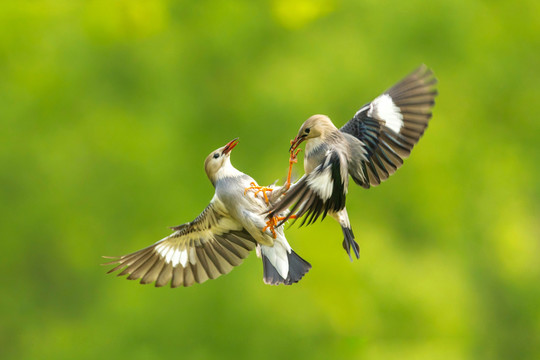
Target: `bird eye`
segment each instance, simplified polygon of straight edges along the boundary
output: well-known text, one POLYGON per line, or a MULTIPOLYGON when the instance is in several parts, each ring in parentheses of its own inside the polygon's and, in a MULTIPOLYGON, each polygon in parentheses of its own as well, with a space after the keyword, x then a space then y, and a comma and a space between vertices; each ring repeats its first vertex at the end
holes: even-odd
POLYGON ((306 128, 305 131, 305 133, 310 133, 310 128, 306 128))
POLYGON ((215 153, 213 156, 214 159, 216 159, 220 156, 219 153, 215 153))

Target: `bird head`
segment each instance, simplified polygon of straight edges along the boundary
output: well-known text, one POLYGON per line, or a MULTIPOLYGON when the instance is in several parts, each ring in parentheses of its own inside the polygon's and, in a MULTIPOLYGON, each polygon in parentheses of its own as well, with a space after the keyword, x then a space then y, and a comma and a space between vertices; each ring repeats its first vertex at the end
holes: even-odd
POLYGON ((207 157, 205 161, 205 170, 208 177, 212 182, 214 184, 219 177, 222 169, 233 168, 230 162, 230 153, 234 147, 238 144, 238 138, 235 138, 224 146, 217 149, 210 153, 207 157))
POLYGON ((304 122, 300 128, 298 133, 296 137, 292 140, 291 145, 290 151, 295 150, 302 142, 319 137, 322 137, 324 140, 325 135, 332 131, 338 130, 335 126, 331 121, 326 115, 313 115, 304 122))

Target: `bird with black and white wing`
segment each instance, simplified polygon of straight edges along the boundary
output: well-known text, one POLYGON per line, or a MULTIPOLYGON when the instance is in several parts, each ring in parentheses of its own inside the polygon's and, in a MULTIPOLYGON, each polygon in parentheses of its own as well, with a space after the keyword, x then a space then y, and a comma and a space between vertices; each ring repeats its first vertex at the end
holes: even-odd
MULTIPOLYGON (((289 285, 298 282, 312 266, 293 251, 284 235, 283 226, 267 228, 264 214, 268 208, 266 193, 246 194, 246 189, 257 186, 254 179, 238 170, 231 164, 230 153, 239 141, 235 139, 224 146, 210 153, 205 161, 205 169, 208 177, 215 188, 215 193, 210 203, 200 215, 192 221, 172 228, 174 232, 170 235, 148 247, 130 254, 119 257, 103 265, 116 265, 110 272, 122 270, 118 275, 127 275, 130 280, 140 279, 141 284, 155 283, 156 288, 170 283, 171 287, 188 286, 229 273, 234 267, 240 265, 253 249, 257 249, 257 255, 263 259, 263 278, 265 283, 274 285, 281 284, 289 285)), ((289 211, 285 210, 280 216, 287 216, 289 211)), ((275 189, 276 197, 280 189, 275 189)))
POLYGON ((272 206, 269 215, 270 219, 290 207, 290 213, 283 221, 293 214, 298 217, 304 217, 301 224, 309 224, 329 214, 337 220, 341 226, 344 236, 343 246, 352 260, 350 248, 359 259, 359 246, 354 237, 346 209, 346 202, 349 175, 359 185, 367 189, 384 181, 403 165, 403 159, 407 158, 427 127, 431 116, 437 91, 435 87, 437 82, 431 70, 423 65, 369 103, 361 107, 350 121, 338 129, 326 115, 314 115, 307 119, 301 126, 297 135, 291 143, 291 157, 295 156, 301 143, 306 141, 304 163, 305 175, 297 181, 283 197, 272 206))

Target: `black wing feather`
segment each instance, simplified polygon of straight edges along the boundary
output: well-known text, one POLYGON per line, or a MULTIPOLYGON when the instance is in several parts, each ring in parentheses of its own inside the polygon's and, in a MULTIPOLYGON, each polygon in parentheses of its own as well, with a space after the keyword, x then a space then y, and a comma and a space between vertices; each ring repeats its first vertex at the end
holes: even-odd
POLYGON ((437 81, 430 69, 423 65, 417 69, 391 88, 384 92, 381 96, 388 95, 399 110, 403 123, 398 133, 386 125, 386 119, 377 118, 370 112, 373 102, 365 105, 357 112, 353 118, 340 129, 344 133, 349 134, 361 142, 366 155, 349 161, 349 168, 358 168, 358 173, 351 172, 354 181, 365 188, 378 185, 389 177, 403 164, 403 160, 409 156, 411 151, 424 132, 432 115, 432 109, 437 91, 435 87, 437 81))
POLYGON ((300 225, 309 225, 321 218, 321 220, 325 218, 329 212, 337 212, 345 207, 347 189, 343 178, 341 174, 341 160, 337 152, 333 151, 327 155, 327 159, 313 170, 310 174, 304 176, 289 190, 279 202, 272 207, 268 215, 271 217, 276 216, 281 213, 286 209, 292 206, 288 215, 281 221, 280 225, 288 220, 291 215, 295 214, 297 219, 304 217, 300 225), (332 189, 329 198, 324 198, 324 194, 320 194, 312 184, 317 177, 325 176, 328 171, 332 182, 332 189))

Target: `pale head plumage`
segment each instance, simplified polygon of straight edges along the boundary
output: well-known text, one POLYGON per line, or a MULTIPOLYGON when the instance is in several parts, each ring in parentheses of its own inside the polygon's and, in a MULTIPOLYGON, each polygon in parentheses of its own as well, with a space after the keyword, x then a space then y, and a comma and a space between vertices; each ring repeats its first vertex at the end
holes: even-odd
POLYGON ((318 143, 323 142, 332 134, 334 134, 339 131, 332 122, 326 115, 313 115, 303 123, 297 135, 291 144, 291 151, 295 150, 302 142, 307 141, 308 147, 316 146, 318 143))
POLYGON ((232 173, 237 173, 238 171, 232 165, 230 159, 230 154, 231 150, 235 147, 238 142, 238 139, 234 139, 226 145, 215 150, 210 153, 205 160, 205 170, 208 177, 213 184, 215 184, 217 180, 224 177, 231 176, 232 173))
POLYGON ((317 114, 310 117, 303 123, 297 135, 297 138, 304 137, 305 140, 314 139, 312 138, 320 137, 325 138, 325 136, 334 131, 338 130, 332 122, 328 116, 324 115, 317 114))

